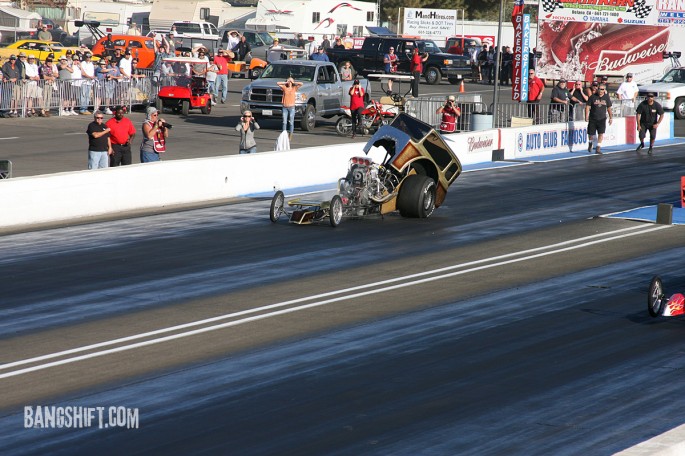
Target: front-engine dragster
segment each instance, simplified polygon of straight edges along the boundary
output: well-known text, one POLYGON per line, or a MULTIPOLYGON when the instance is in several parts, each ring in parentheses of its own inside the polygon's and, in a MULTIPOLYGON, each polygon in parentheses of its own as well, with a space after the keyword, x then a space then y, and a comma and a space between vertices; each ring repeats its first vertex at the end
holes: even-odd
POLYGON ((283 192, 277 191, 272 200, 270 215, 272 222, 276 222, 282 214, 287 215, 291 223, 308 224, 328 220, 332 226, 337 226, 344 217, 362 217, 372 215, 383 215, 397 210, 403 217, 428 218, 444 201, 447 189, 461 173, 462 169, 460 161, 438 132, 429 125, 406 114, 399 114, 391 124, 380 128, 365 145, 363 149, 367 156, 373 147, 382 148, 386 156, 380 164, 364 156, 350 158, 347 174, 338 181, 337 194, 329 201, 314 201, 298 198, 286 201, 283 192))
POLYGON ((665 316, 669 317, 674 316, 679 316, 685 314, 685 296, 681 293, 676 293, 667 298, 664 289, 662 281, 659 276, 655 276, 651 280, 648 293, 648 312, 652 317, 665 316))

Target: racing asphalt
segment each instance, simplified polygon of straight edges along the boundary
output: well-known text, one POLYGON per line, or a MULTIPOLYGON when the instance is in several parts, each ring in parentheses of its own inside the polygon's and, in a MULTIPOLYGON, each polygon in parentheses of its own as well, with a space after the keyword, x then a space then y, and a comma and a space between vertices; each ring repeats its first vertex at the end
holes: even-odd
MULTIPOLYGON (((2 236, 0 323, 0 445, 7 454, 144 454, 199 453, 256 455, 368 455, 578 455, 615 453, 682 425, 682 357, 683 319, 650 319, 645 308, 646 288, 653 273, 662 275, 667 292, 685 290, 682 268, 684 228, 600 216, 675 199, 685 160, 684 145, 659 148, 652 157, 630 151, 464 173, 449 190, 445 203, 429 220, 409 220, 396 216, 345 221, 337 228, 269 223, 267 199, 221 206, 2 236), (24 405, 139 407, 141 429, 24 429, 24 405)), ((49 138, 37 134, 36 142, 57 144, 47 162, 62 167, 69 135, 49 138)), ((85 119, 47 119, 69 125, 82 142, 85 119)), ((86 161, 84 151, 73 162, 86 161)))

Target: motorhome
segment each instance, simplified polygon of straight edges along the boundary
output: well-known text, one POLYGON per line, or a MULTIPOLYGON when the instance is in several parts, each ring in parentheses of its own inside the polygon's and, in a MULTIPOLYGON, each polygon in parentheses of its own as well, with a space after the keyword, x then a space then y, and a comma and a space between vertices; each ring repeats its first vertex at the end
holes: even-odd
POLYGON ((70 34, 78 31, 79 38, 82 43, 88 45, 93 45, 98 38, 93 39, 92 35, 88 29, 84 27, 78 28, 73 21, 95 21, 100 23, 100 28, 104 33, 121 34, 127 34, 131 26, 136 27, 142 35, 142 24, 137 23, 132 17, 141 17, 150 12, 153 4, 142 0, 129 0, 125 1, 103 0, 94 1, 90 0, 70 0, 67 7, 66 29, 70 34))
POLYGON ((334 36, 345 36, 350 33, 356 37, 365 36, 369 34, 367 27, 374 27, 378 25, 378 6, 375 2, 371 3, 352 0, 344 2, 337 0, 260 0, 257 7, 256 17, 245 22, 248 28, 275 30, 280 37, 289 38, 296 33, 302 33, 305 39, 309 36, 314 36, 316 40, 320 41, 323 35, 334 36))
POLYGON ((20 9, 4 6, 0 6, 0 44, 6 45, 23 38, 27 38, 36 33, 38 24, 41 19, 40 15, 34 12, 28 12, 20 9))
POLYGON ((154 0, 152 6, 149 19, 150 29, 168 30, 174 22, 207 22, 212 24, 218 28, 227 23, 235 20, 243 16, 254 12, 256 8, 250 7, 233 7, 228 3, 221 0, 154 0))

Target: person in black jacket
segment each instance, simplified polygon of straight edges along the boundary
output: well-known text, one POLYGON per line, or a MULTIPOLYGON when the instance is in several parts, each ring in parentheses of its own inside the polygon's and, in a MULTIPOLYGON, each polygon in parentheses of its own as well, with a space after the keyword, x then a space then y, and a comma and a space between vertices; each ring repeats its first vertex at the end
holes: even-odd
POLYGON ((655 98, 654 93, 649 93, 646 99, 639 104, 636 113, 636 121, 639 134, 640 143, 637 148, 636 152, 640 150, 644 147, 644 139, 648 130, 650 134, 650 142, 648 152, 650 156, 653 151, 653 147, 656 136, 656 131, 664 116, 664 111, 661 105, 653 99, 655 98))
POLYGON ((239 43, 231 50, 236 53, 237 61, 247 61, 248 55, 251 51, 251 47, 247 40, 246 36, 242 35, 239 43))

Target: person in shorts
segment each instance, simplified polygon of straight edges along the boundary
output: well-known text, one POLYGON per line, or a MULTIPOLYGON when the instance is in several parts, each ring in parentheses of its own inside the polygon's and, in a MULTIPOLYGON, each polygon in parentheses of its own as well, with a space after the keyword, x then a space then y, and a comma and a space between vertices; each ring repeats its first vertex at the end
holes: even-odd
POLYGON ((592 151, 593 145, 597 154, 602 154, 601 149, 601 145, 606 128, 607 118, 610 126, 612 122, 612 116, 611 109, 612 103, 610 98, 606 91, 606 84, 600 83, 597 92, 589 97, 585 112, 585 121, 589 123, 587 128, 588 136, 588 153, 592 151))

